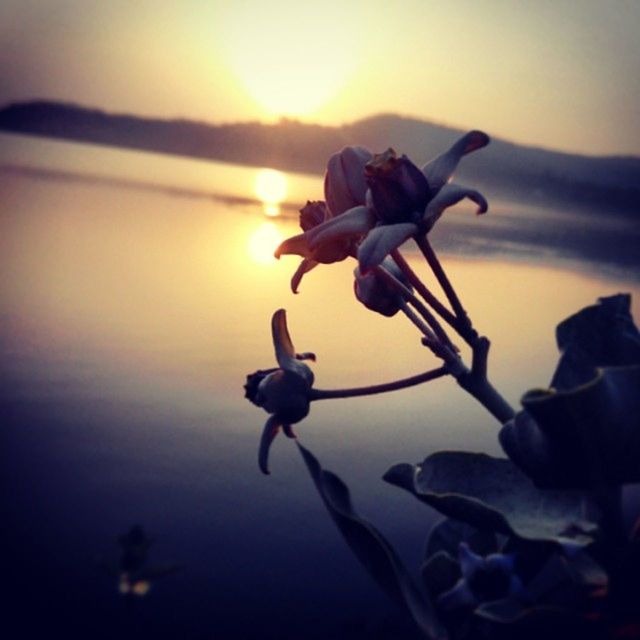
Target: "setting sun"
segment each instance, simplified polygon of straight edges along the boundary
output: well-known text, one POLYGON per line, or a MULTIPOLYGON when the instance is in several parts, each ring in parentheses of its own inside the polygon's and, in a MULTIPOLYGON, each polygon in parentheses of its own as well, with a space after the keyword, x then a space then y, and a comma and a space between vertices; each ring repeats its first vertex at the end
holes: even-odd
POLYGON ((271 4, 235 4, 229 7, 225 16, 224 51, 229 65, 250 97, 271 117, 287 116, 291 117, 310 116, 335 98, 355 72, 359 57, 347 9, 334 8, 330 13, 324 6, 315 7, 287 2, 271 4), (333 33, 330 44, 324 38, 325 33, 333 33))

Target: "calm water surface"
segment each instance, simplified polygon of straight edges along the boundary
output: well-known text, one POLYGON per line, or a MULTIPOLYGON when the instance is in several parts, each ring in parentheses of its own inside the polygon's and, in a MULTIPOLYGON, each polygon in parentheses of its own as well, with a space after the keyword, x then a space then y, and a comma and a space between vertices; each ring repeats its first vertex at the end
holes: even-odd
MULTIPOLYGON (((352 263, 320 267, 305 278, 298 297, 287 286, 298 261, 293 256, 274 263, 264 258, 275 238, 296 232, 294 220, 268 220, 260 203, 252 203, 257 169, 5 135, 0 136, 0 409, 2 417, 3 482, 12 593, 9 622, 26 637, 49 631, 66 631, 69 637, 299 638, 394 637, 407 632, 397 611, 367 578, 330 523, 292 441, 277 439, 272 450, 272 476, 262 477, 256 466, 257 443, 266 415, 242 398, 245 374, 274 364, 268 322, 275 308, 286 307, 296 348, 317 353, 316 384, 323 388, 369 384, 414 374, 436 365, 407 321, 377 317, 359 305, 352 295, 352 263), (152 560, 180 562, 184 569, 154 586, 148 596, 130 605, 118 595, 114 579, 99 566, 117 555, 116 536, 138 522, 155 538, 152 560)), ((298 431, 302 442, 351 486, 355 504, 397 545, 406 561, 417 568, 432 512, 378 479, 393 462, 417 460, 442 447, 499 453, 493 419, 447 379, 422 387, 379 397, 317 403, 298 431)), ((493 339, 490 369, 494 382, 514 404, 526 389, 547 384, 557 359, 553 338, 555 323, 581 306, 622 290, 640 294, 635 269, 575 261, 558 264, 531 244, 528 255, 538 255, 533 266, 525 259, 519 250, 482 259, 444 255, 448 271, 478 328, 493 339)), ((321 195, 321 180, 296 175, 287 177, 288 199, 295 204, 321 195)))

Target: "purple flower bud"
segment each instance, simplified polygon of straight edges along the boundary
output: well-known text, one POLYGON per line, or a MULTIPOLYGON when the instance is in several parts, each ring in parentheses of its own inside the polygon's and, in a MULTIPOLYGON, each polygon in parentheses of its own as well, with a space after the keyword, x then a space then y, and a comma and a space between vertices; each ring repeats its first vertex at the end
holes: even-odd
MULTIPOLYGON (((359 266, 354 271, 354 289, 356 297, 364 306, 387 317, 392 317, 401 309, 402 298, 396 289, 375 270, 363 274, 359 266)), ((401 271, 391 259, 386 259, 381 266, 404 284, 408 286, 401 271)))
POLYGON ((399 158, 394 150, 390 148, 382 154, 376 154, 372 160, 365 166, 365 177, 370 190, 372 203, 380 220, 386 224, 390 224, 406 222, 414 222, 422 217, 430 196, 429 187, 426 177, 405 155, 399 158))
POLYGON ((324 201, 307 201, 306 205, 300 209, 300 226, 305 232, 319 225, 330 217, 330 214, 324 201))

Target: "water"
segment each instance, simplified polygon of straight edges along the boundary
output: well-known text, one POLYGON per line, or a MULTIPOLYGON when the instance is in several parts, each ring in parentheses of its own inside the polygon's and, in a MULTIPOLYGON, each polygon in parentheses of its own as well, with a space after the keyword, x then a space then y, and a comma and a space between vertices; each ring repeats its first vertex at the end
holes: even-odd
MULTIPOLYGON (((264 241, 296 232, 294 219, 267 219, 252 190, 258 169, 5 135, 0 140, 0 319, 3 491, 11 596, 8 620, 25 637, 57 630, 71 637, 299 638, 396 637, 408 633, 399 613, 372 584, 347 549, 326 514, 292 442, 280 437, 272 446, 272 476, 261 476, 256 463, 258 438, 266 415, 242 398, 245 374, 274 364, 268 321, 276 308, 286 307, 296 348, 317 353, 316 386, 328 388, 383 382, 436 366, 407 321, 374 316, 352 298, 351 264, 328 265, 307 275, 297 297, 287 287, 298 260, 265 261, 264 241), (183 569, 155 584, 147 597, 130 604, 117 593, 117 581, 101 566, 118 556, 115 537, 140 522, 154 539, 152 561, 180 563, 183 569)), ((416 569, 433 513, 378 479, 393 462, 416 461, 441 448, 499 452, 492 418, 446 378, 422 387, 378 397, 317 403, 298 430, 302 443, 350 485, 358 510, 377 524, 416 569)), ((559 260, 557 247, 519 241, 491 246, 491 258, 449 242, 466 211, 433 238, 455 253, 442 258, 477 327, 492 338, 491 376, 495 384, 513 404, 525 389, 547 384, 557 359, 552 333, 558 320, 599 297, 623 291, 639 294, 636 267, 628 261, 583 260, 577 253, 559 260)), ((536 214, 522 205, 496 204, 496 215, 471 222, 508 228, 536 214)), ((289 200, 294 204, 321 196, 321 180, 288 175, 289 200)), ((607 220, 606 232, 628 242, 635 232, 621 221, 607 220)), ((486 240, 467 229, 468 247, 486 246, 486 240)), ((598 235, 592 218, 580 228, 598 235)), ((577 220, 577 214, 565 213, 562 224, 577 220)), ((427 276, 415 255, 412 265, 427 276)))

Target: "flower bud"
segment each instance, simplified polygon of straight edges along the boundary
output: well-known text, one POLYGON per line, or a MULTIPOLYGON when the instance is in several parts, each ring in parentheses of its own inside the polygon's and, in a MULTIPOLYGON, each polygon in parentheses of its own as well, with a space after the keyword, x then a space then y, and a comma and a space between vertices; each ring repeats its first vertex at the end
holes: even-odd
POLYGON ((303 377, 290 371, 279 369, 263 378, 259 383, 255 397, 254 403, 263 408, 269 413, 277 415, 280 420, 287 424, 297 423, 308 415, 310 406, 309 391, 311 386, 303 377))
POLYGON ((330 217, 330 214, 324 201, 307 201, 306 205, 300 209, 300 226, 304 232, 316 227, 330 217))
POLYGON ((244 386, 245 392, 245 398, 249 399, 254 404, 257 406, 263 406, 257 401, 258 395, 259 384, 270 374, 278 370, 278 368, 271 368, 266 370, 257 370, 256 372, 247 375, 246 382, 244 386))
POLYGON ((405 222, 415 222, 417 217, 421 217, 429 200, 430 194, 427 180, 422 172, 404 155, 399 158, 394 150, 390 148, 382 154, 376 154, 373 158, 365 167, 365 177, 370 190, 371 201, 379 218, 383 223, 390 224, 405 222))
MULTIPOLYGON (((367 308, 388 317, 392 317, 400 310, 402 298, 398 291, 375 270, 368 271, 365 275, 361 272, 360 267, 356 267, 354 274, 355 278, 354 287, 356 298, 367 308)), ((404 277, 395 263, 391 259, 386 259, 381 266, 404 284, 404 277)))

